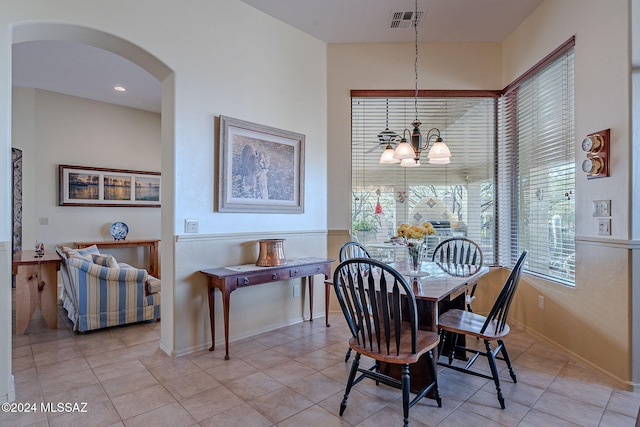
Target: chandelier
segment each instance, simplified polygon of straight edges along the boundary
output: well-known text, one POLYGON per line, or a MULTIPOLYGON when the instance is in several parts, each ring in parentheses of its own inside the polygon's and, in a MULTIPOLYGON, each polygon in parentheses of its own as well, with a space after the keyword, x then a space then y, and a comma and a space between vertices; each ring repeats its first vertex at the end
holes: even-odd
MULTIPOLYGON (((423 138, 419 128, 422 123, 418 119, 418 11, 417 0, 415 0, 415 9, 413 25, 415 36, 415 52, 414 63, 415 85, 414 103, 415 119, 411 124, 413 128, 412 130, 404 129, 402 137, 392 132, 389 133, 390 137, 383 153, 380 158, 379 164, 399 164, 404 167, 415 167, 420 166, 420 161, 421 153, 429 148, 432 138, 434 141, 429 151, 427 156, 429 164, 450 164, 451 152, 440 136, 440 130, 435 127, 429 130, 423 144, 423 138), (406 137, 406 133, 410 133, 410 143, 406 137), (399 142, 395 150, 392 144, 398 142, 399 138, 399 142)), ((388 127, 381 134, 389 131, 388 127)))

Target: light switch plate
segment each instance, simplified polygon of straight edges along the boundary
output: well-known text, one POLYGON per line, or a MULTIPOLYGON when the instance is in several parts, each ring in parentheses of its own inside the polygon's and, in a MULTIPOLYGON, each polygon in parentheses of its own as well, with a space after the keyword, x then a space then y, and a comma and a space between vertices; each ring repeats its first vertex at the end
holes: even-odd
POLYGON ((609 219, 599 219, 598 222, 598 235, 602 235, 609 236, 611 235, 611 220, 609 219))
POLYGON ((185 219, 185 233, 198 233, 199 229, 199 220, 197 219, 185 219))
POLYGON ((593 212, 592 217, 611 217, 611 200, 593 200, 593 212))

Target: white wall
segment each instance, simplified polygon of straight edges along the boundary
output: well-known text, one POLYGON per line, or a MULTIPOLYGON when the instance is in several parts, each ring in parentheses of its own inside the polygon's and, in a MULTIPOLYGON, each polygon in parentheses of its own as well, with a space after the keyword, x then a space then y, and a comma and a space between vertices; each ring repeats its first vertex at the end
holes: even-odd
MULTIPOLYGON (((10 140, 10 50, 13 35, 32 25, 31 36, 79 41, 109 48, 139 64, 162 63, 171 71, 162 75, 163 100, 161 121, 163 190, 162 195, 162 264, 163 298, 162 347, 173 354, 207 346, 208 314, 202 304, 206 303, 206 291, 197 269, 221 266, 236 260, 219 254, 237 253, 242 242, 251 242, 255 236, 293 232, 309 235, 308 244, 293 244, 287 255, 294 256, 298 253, 326 254, 325 240, 316 236, 326 233, 327 187, 327 114, 326 45, 237 0, 217 1, 191 0, 188 5, 171 0, 142 0, 126 3, 126 15, 110 1, 86 0, 81 8, 73 0, 37 0, 26 3, 19 0, 4 1, 0 23, 0 63, 8 65, 0 69, 0 129, 8 148, 10 140), (226 115, 306 135, 305 184, 305 213, 297 215, 224 214, 215 212, 214 197, 217 191, 218 153, 216 143, 218 127, 215 117, 226 115), (199 257, 188 263, 190 249, 174 242, 183 232, 185 218, 199 218, 201 235, 232 235, 222 246, 206 237, 198 248, 199 257), (55 31, 57 26, 48 23, 82 26, 55 31), (131 47, 143 48, 149 56, 142 54, 131 47)), ((300 303, 276 300, 260 327, 275 327, 283 322, 279 312, 288 312, 286 322, 300 321, 300 303)), ((9 394, 10 353, 0 350, 0 399, 9 394)), ((10 212, 9 171, 0 176, 0 212, 10 212)), ((10 241, 10 226, 6 220, 0 234, 0 243, 10 241)), ((233 307, 239 316, 252 314, 252 307, 239 304, 233 307)), ((0 312, 11 312, 8 290, 1 300, 0 312)), ((0 273, 8 278, 8 253, 3 252, 5 261, 0 263, 0 273)), ((3 326, 0 332, 2 343, 10 343, 10 330, 3 326)), ((7 149, 0 160, 8 165, 7 149)), ((242 332, 232 330, 232 339, 242 332)))
MULTIPOLYGON (((23 150, 23 240, 25 248, 30 248, 35 240, 43 241, 46 247, 51 248, 58 244, 68 245, 76 241, 110 240, 109 227, 114 221, 124 221, 129 227, 128 239, 160 238, 160 208, 90 207, 58 206, 58 164, 147 171, 161 171, 160 114, 113 105, 37 89, 13 88, 12 146, 23 150), (49 225, 40 225, 40 218, 48 218, 49 225)), ((137 260, 123 258, 122 261, 138 264, 137 260)))

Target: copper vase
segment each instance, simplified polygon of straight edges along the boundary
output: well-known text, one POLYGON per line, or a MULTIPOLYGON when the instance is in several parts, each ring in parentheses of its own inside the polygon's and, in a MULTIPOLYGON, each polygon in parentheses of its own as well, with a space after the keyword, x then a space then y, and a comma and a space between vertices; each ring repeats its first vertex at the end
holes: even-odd
POLYGON ((283 245, 284 239, 266 239, 259 241, 259 256, 256 265, 268 267, 286 265, 287 262, 285 257, 283 245))

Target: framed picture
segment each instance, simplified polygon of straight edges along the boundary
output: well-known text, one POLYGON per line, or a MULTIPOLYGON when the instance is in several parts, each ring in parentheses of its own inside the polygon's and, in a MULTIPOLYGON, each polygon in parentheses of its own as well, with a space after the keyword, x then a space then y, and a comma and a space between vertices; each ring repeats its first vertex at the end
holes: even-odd
POLYGON ((220 212, 290 213, 302 213, 304 209, 304 150, 305 136, 301 134, 252 123, 220 115, 220 164, 218 208, 220 212))
POLYGON ((64 165, 59 165, 59 206, 95 206, 118 207, 160 207, 160 194, 161 176, 160 172, 153 172, 64 165))

